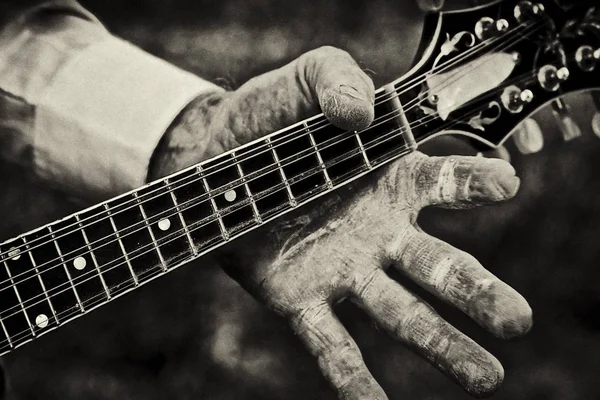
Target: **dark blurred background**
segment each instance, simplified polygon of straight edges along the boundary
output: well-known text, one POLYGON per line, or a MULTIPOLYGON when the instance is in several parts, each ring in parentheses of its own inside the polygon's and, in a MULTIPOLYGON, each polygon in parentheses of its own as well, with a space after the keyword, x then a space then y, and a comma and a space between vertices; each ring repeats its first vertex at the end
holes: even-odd
MULTIPOLYGON (((272 315, 223 274, 207 256, 5 357, 14 392, 22 399, 335 399, 314 362, 281 319, 272 315)), ((512 160, 522 179, 522 189, 515 199, 503 205, 472 211, 426 211, 420 221, 426 230, 475 255, 490 270, 521 292, 533 306, 535 325, 529 336, 517 342, 505 342, 492 338, 462 316, 441 305, 442 314, 496 355, 506 368, 506 380, 494 399, 560 400, 600 398, 598 380, 600 345, 600 176, 600 140, 591 132, 590 121, 595 110, 586 94, 568 99, 584 136, 565 144, 548 109, 536 116, 545 133, 546 145, 540 153, 523 156, 509 143, 512 160)), ((82 0, 113 32, 184 68, 226 86, 235 87, 255 75, 284 64, 309 49, 328 44, 347 49, 372 76, 378 86, 398 77, 410 67, 419 39, 424 14, 409 0, 331 0, 295 1, 273 0, 123 0, 116 2, 82 0)), ((344 304, 339 309, 342 320, 355 337, 372 372, 393 399, 469 399, 460 389, 427 363, 374 328, 363 314, 344 304)), ((0 238, 5 239, 81 208, 86 203, 65 197, 33 181, 12 166, 0 165, 2 184, 0 238)), ((431 152, 463 152, 466 148, 444 140, 425 149, 431 152)))

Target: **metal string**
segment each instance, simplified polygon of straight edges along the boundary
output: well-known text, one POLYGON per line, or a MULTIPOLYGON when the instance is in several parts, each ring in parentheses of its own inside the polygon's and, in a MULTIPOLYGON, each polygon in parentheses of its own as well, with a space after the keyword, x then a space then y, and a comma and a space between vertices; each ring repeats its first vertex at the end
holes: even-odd
MULTIPOLYGON (((163 245, 171 242, 174 240, 185 237, 185 229, 181 229, 167 235, 167 236, 157 240, 157 246, 154 246, 154 243, 149 243, 133 251, 134 256, 127 259, 123 257, 111 261, 103 266, 108 266, 117 261, 125 259, 125 261, 119 263, 103 271, 104 272, 108 272, 118 267, 124 266, 126 263, 151 252, 158 249, 163 245), (141 251, 147 249, 147 251, 141 251)), ((342 155, 329 166, 332 166, 344 161, 361 153, 361 149, 355 149, 342 155)), ((397 133, 402 134, 402 127, 387 134, 387 138, 378 142, 365 147, 365 149, 369 149, 390 140, 395 138, 397 133)), ((423 141, 428 137, 454 126, 464 122, 464 120, 457 120, 448 123, 444 126, 440 127, 437 131, 432 132, 422 138, 423 141)), ((25 307, 25 303, 32 301, 37 297, 41 297, 46 295, 41 294, 23 302, 22 304, 26 310, 43 303, 47 300, 43 299, 33 304, 29 304, 25 307)), ((262 193, 261 198, 264 198, 285 187, 286 186, 282 183, 274 188, 262 193)), ((56 287, 55 290, 61 286, 68 286, 68 287, 58 292, 52 293, 52 289, 48 294, 53 296, 71 290, 71 283, 65 283, 56 287)), ((322 167, 318 166, 308 171, 311 173, 298 180, 306 179, 311 176, 317 175, 320 171, 322 167)), ((204 220, 196 222, 195 226, 188 231, 192 232, 205 226, 204 220)), ((487 109, 486 107, 482 107, 472 111, 463 118, 466 118, 476 114, 480 111, 487 109)), ((98 278, 98 275, 92 275, 83 281, 73 284, 75 287, 91 279, 98 278)), ((361 171, 366 172, 365 167, 361 166, 348 172, 347 175, 356 171, 361 172, 361 171)), ((402 151, 409 150, 408 146, 403 146, 398 149, 401 152, 393 157, 394 158, 400 157, 402 151)), ((529 73, 521 75, 527 77, 522 82, 528 79, 532 79, 529 73)), ((16 315, 22 311, 18 309, 18 311, 4 318, 7 318, 16 315)), ((144 274, 152 271, 144 271, 136 276, 140 277, 144 274)), ((323 189, 327 188, 327 184, 319 186, 319 189, 323 189)), ((99 292, 97 296, 102 295, 104 298, 105 292, 99 292)), ((242 207, 247 206, 246 204, 241 204, 241 207, 234 208, 237 210, 242 207)), ((212 219, 208 222, 215 222, 216 220, 209 217, 206 219, 212 219)), ((79 278, 86 275, 90 275, 92 273, 87 273, 80 276, 79 278)), ((14 306, 11 308, 16 308, 21 306, 14 306)), ((493 94, 489 94, 490 98, 493 94)))
MULTIPOLYGON (((445 66, 444 70, 449 68, 480 49, 478 48, 493 44, 495 41, 499 41, 504 38, 502 36, 487 40, 491 42, 489 43, 483 42, 470 49, 459 57, 451 59, 423 75, 424 76, 428 76, 433 71, 444 66, 445 66)), ((291 139, 286 142, 281 143, 277 143, 277 147, 274 146, 275 149, 280 146, 307 135, 310 132, 305 132, 305 134, 300 136, 295 136, 296 133, 300 133, 308 129, 310 129, 324 122, 327 124, 313 130, 312 133, 331 125, 327 120, 321 120, 311 125, 307 125, 294 132, 282 132, 287 136, 291 136, 291 139)), ((35 243, 36 241, 40 241, 52 235, 53 234, 47 234, 47 235, 37 238, 28 244, 24 244, 11 248, 0 254, 0 257, 7 255, 10 256, 0 261, 6 261, 11 258, 10 254, 16 251, 22 251, 24 247, 25 252, 32 250, 40 246, 47 244, 48 242, 41 243, 31 246, 31 243, 35 243)), ((412 88, 423 82, 418 82, 417 84, 405 89, 401 92, 397 94, 395 93, 385 93, 377 98, 375 100, 380 100, 388 95, 390 97, 375 104, 376 105, 382 104, 405 93, 412 88)), ((247 160, 259 154, 271 151, 270 147, 266 146, 267 148, 255 154, 250 153, 246 154, 247 158, 238 160, 235 164, 226 165, 225 169, 247 160)), ((53 232, 54 236, 58 232, 80 225, 82 221, 70 225, 53 232)), ((120 212, 124 211, 130 208, 135 207, 138 203, 137 199, 135 200, 130 200, 129 203, 133 203, 131 207, 120 210, 120 212)), ((506 35, 511 34, 522 28, 524 25, 519 25, 511 31, 504 34, 506 35)), ((145 194, 139 198, 140 200, 147 196, 151 195, 153 192, 157 192, 161 188, 158 188, 145 194)), ((92 219, 103 214, 103 212, 86 217, 83 221, 92 219)), ((224 168, 216 171, 209 171, 209 174, 203 177, 206 178, 223 170, 224 168)), ((209 168, 215 168, 224 164, 228 164, 228 159, 219 164, 215 164, 209 168)), ((397 112, 393 111, 385 115, 374 121, 376 122, 389 115, 397 112)), ((378 125, 377 124, 357 133, 363 132, 378 125)), ((389 121, 394 118, 396 115, 384 121, 379 124, 389 121)), ((109 217, 106 217, 92 222, 98 222, 109 217)), ((64 236, 64 235, 53 238, 54 240, 64 236)), ((185 178, 174 182, 177 183, 185 179, 185 178)), ((413 81, 418 80, 419 77, 415 77, 413 81)), ((316 116, 317 118, 322 117, 322 115, 316 116)), ((280 140, 284 138, 278 138, 275 140, 280 140)), ((430 90, 436 89, 436 87, 429 89, 430 90)), ((258 148, 252 151, 260 150, 258 148)), ((73 233, 71 231, 65 234, 73 233)), ((399 89, 404 88, 402 85, 399 89)), ((74 252, 78 250, 78 249, 71 251, 74 252)), ((143 199, 145 201, 151 199, 143 199)), ((80 227, 85 229, 85 226, 80 227)), ((405 112, 410 110, 408 108, 405 112)), ((344 132, 343 135, 348 132, 344 132)), ((325 143, 324 141, 321 145, 325 143)))
MULTIPOLYGON (((371 143, 370 146, 367 146, 370 148, 378 145, 382 143, 381 142, 387 141, 388 139, 384 140, 380 140, 374 143, 371 143)), ((392 134, 398 132, 400 132, 405 128, 403 127, 398 130, 393 131, 387 136, 389 136, 392 134)), ((358 149, 357 149, 352 152, 353 153, 360 154, 360 150, 358 149)), ((271 190, 271 193, 267 193, 266 196, 262 196, 260 197, 265 197, 271 194, 272 194, 273 190, 271 190)), ((109 265, 113 262, 118 260, 114 260, 106 264, 109 265)), ((336 164, 339 162, 343 161, 344 160, 340 160, 332 164, 336 164)), ((115 268, 120 265, 124 265, 122 263, 112 268, 115 268)), ((242 203, 242 206, 246 206, 247 205, 242 203)), ((202 226, 194 228, 195 229, 197 229, 201 227, 202 226)), ((354 156, 356 154, 351 154, 351 156, 354 156)), ((32 299, 28 299, 28 301, 34 300, 32 299)), ((301 178, 303 179, 307 178, 305 177, 301 178)), ((141 250, 139 249, 135 250, 137 251, 141 250)), ((110 271, 108 270, 104 271, 106 272, 110 271)), ((318 166, 317 169, 320 169, 318 166)), ((55 293, 54 295, 57 294, 59 293, 55 293)), ((345 159, 347 158, 349 157, 345 157, 345 159)), ((176 214, 172 214, 170 215, 174 215, 176 214)), ((307 175, 310 176, 312 175, 307 175)), ((82 276, 78 277, 79 278, 82 276)), ((32 306, 27 306, 30 307, 32 306)))
MULTIPOLYGON (((239 203, 230 209, 230 213, 238 210, 238 209, 247 205, 246 203, 242 202, 243 203, 239 203)), ((145 225, 141 227, 141 228, 127 234, 128 235, 138 231, 145 228, 146 227, 148 227, 147 222, 148 221, 144 221, 139 223, 145 225)), ((369 148, 379 145, 382 141, 381 139, 385 138, 385 136, 384 136, 377 142, 371 143, 371 145, 369 148)), ((258 197, 266 197, 271 194, 275 191, 279 190, 281 188, 277 188, 277 189, 271 191, 265 195, 264 194, 258 197)), ((35 276, 31 276, 31 277, 24 279, 21 281, 15 283, 15 286, 17 283, 21 283, 30 278, 35 278, 35 276)), ((355 153, 360 154, 361 149, 356 149, 352 152, 357 152, 355 153)), ((118 260, 113 260, 105 264, 104 266, 109 265, 113 262, 119 260, 117 259, 118 260)), ((212 220, 209 222, 213 222, 215 220, 214 218, 214 213, 213 216, 212 216, 208 218, 212 220)), ((393 134, 399 130, 395 130, 397 131, 393 131, 387 135, 389 136, 393 134)), ((93 243, 95 243, 99 242, 105 239, 106 238, 102 238, 97 241, 93 243)), ((121 232, 131 228, 132 227, 128 227, 119 232, 121 232)), ((49 269, 48 270, 48 271, 53 268, 59 267, 62 265, 58 265, 49 269)), ((285 183, 278 185, 279 186, 283 185, 282 188, 285 187, 285 183)), ((104 244, 103 245, 114 242, 115 240, 112 241, 104 244)), ((40 265, 35 268, 39 268, 45 264, 40 265)), ((177 214, 171 214, 166 217, 172 216, 177 214)), ((82 276, 86 275, 85 274, 76 278, 76 280, 82 276)), ((25 302, 33 300, 35 297, 33 299, 29 299, 25 302)), ((202 201, 196 201, 196 203, 200 203, 202 201)), ((405 128, 403 126, 400 130, 400 131, 405 128)), ((85 253, 88 254, 92 252, 90 251, 85 253)), ((221 216, 225 216, 229 214, 228 212, 227 214, 221 216)), ((306 178, 307 177, 303 177, 301 180, 306 178)), ((356 154, 352 154, 353 157, 356 154)), ((40 294, 38 297, 43 295, 40 294)), ((191 199, 194 200, 198 200, 196 199, 191 199)), ((419 126, 421 125, 417 125, 417 127, 419 126)), ((198 222, 202 222, 204 221, 200 221, 198 222)), ((97 247, 99 248, 103 246, 97 247)), ((293 156, 296 157, 297 155, 293 156)), ((192 206, 195 205, 194 203, 192 206)), ((188 206, 186 209, 189 208, 188 206)), ((50 263, 48 262, 49 263, 44 263, 46 264, 50 263)), ((59 263, 62 264, 63 262, 59 263)), ((67 283, 64 284, 67 285, 67 283)), ((204 201, 206 200, 201 200, 204 201)), ((15 278, 14 276, 13 279, 15 278)))

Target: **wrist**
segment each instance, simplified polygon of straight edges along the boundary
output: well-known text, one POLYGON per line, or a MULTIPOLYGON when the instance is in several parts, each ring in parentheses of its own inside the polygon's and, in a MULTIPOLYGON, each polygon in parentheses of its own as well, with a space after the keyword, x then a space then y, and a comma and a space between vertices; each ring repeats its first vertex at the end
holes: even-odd
POLYGON ((158 144, 150 161, 147 180, 152 181, 214 156, 222 152, 222 147, 215 136, 215 129, 210 129, 222 109, 222 105, 227 96, 227 92, 213 92, 203 93, 195 98, 180 112, 167 129, 158 144))

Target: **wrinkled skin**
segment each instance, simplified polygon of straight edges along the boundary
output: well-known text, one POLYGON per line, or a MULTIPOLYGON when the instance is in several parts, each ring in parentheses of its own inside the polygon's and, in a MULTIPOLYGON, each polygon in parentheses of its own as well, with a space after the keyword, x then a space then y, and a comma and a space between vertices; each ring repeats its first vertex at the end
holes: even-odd
MULTIPOLYGON (((388 334, 411 347, 475 396, 489 395, 501 384, 504 372, 497 359, 445 321, 427 304, 388 276, 385 269, 395 268, 438 297, 460 309, 488 331, 501 338, 513 338, 526 333, 531 327, 531 311, 526 301, 514 290, 487 271, 471 256, 421 231, 416 222, 419 210, 428 206, 463 208, 506 200, 515 195, 519 185, 514 169, 504 161, 464 157, 430 158, 416 151, 350 185, 259 230, 256 234, 265 237, 263 248, 252 247, 249 240, 239 240, 226 247, 221 256, 226 271, 259 300, 288 320, 297 336, 317 359, 322 372, 342 399, 386 399, 386 395, 366 368, 356 344, 334 314, 333 305, 347 298, 365 311, 388 334)), ((308 53, 283 68, 253 79, 235 91, 210 94, 199 98, 189 106, 170 130, 159 148, 150 177, 158 177, 248 142, 322 110, 333 123, 347 129, 363 129, 373 121, 374 88, 372 83, 346 52, 326 47, 308 53)))

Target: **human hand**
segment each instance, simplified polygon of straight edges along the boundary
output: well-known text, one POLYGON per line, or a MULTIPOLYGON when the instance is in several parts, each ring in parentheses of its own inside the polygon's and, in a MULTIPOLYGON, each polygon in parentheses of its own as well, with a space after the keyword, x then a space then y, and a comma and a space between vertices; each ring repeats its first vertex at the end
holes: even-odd
MULTIPOLYGON (((393 337, 409 345, 471 393, 478 396, 492 393, 503 380, 503 368, 493 356, 442 319, 430 306, 390 278, 385 272, 388 267, 398 269, 431 293, 460 309, 496 336, 510 338, 524 334, 531 327, 531 309, 521 296, 486 270, 472 257, 421 231, 416 222, 419 211, 426 206, 469 207, 509 199, 516 193, 519 183, 511 166, 503 161, 464 157, 431 158, 415 152, 357 182, 336 191, 314 205, 308 205, 262 228, 256 234, 239 239, 223 251, 223 263, 227 272, 258 299, 290 321, 293 330, 317 358, 322 371, 342 399, 385 399, 385 394, 367 370, 356 345, 334 314, 332 306, 347 298, 369 314, 376 323, 393 337), (256 239, 260 234, 262 246, 256 246, 256 239)), ((372 83, 346 52, 326 47, 308 53, 283 68, 253 79, 234 92, 216 93, 199 99, 188 108, 167 139, 166 145, 175 150, 160 163, 164 174, 238 146, 322 110, 329 119, 340 127, 359 130, 368 126, 373 120, 374 89, 372 83)))

